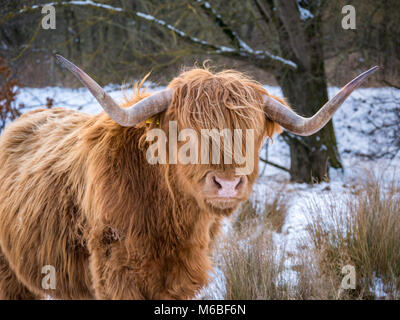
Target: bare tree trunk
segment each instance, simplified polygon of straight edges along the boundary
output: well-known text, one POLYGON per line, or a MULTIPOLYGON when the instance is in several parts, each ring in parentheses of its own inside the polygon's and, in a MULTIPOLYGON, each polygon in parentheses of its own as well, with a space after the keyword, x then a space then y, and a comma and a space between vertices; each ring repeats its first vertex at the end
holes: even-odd
MULTIPOLYGON (((276 70, 275 76, 282 89, 284 95, 296 112, 304 116, 313 116, 328 100, 328 95, 323 53, 321 17, 317 12, 319 8, 309 9, 315 15, 308 21, 302 21, 295 1, 287 0, 269 2, 271 10, 275 5, 277 11, 274 22, 279 32, 279 42, 282 53, 291 60, 296 61, 298 68, 294 70, 283 68, 276 70)), ((292 181, 305 182, 318 182, 329 178, 329 167, 342 168, 332 121, 330 121, 324 128, 317 133, 309 137, 300 137, 285 133, 284 137, 290 147, 291 163, 290 173, 292 181)))
MULTIPOLYGON (((329 166, 336 168, 342 168, 339 155, 332 120, 324 128, 317 133, 309 137, 300 137, 285 133, 284 137, 290 147, 291 163, 290 172, 292 180, 300 182, 310 182, 319 181, 329 178, 328 172, 329 166)), ((311 116, 328 100, 326 80, 322 76, 318 78, 306 72, 293 71, 287 71, 281 76, 276 76, 285 96, 297 112, 305 116, 311 116)))

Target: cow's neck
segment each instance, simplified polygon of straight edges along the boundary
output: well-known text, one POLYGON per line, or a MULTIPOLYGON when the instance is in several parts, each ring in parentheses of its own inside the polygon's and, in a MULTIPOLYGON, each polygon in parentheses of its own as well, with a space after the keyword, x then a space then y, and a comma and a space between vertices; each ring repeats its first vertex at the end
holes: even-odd
MULTIPOLYGON (((189 196, 175 184, 177 179, 173 179, 175 167, 170 166, 169 178, 169 187, 166 178, 167 165, 152 165, 147 162, 145 149, 140 149, 137 142, 140 136, 141 131, 129 130, 129 134, 122 135, 129 140, 125 143, 120 144, 131 147, 121 149, 117 154, 123 159, 131 159, 134 164, 122 163, 118 166, 130 174, 120 173, 134 178, 126 181, 133 185, 127 190, 134 190, 131 196, 132 206, 136 212, 127 212, 125 216, 131 219, 130 225, 134 227, 138 225, 137 221, 140 221, 138 229, 134 230, 134 233, 147 234, 145 246, 151 245, 157 254, 176 254, 177 251, 195 247, 201 248, 210 246, 210 228, 216 231, 215 222, 218 218, 213 214, 200 209, 195 199, 189 196)), ((126 221, 122 221, 122 227, 129 225, 126 221)))
MULTIPOLYGON (((195 199, 187 196, 182 192, 175 192, 174 196, 169 194, 168 199, 166 204, 165 199, 160 199, 157 208, 161 208, 162 212, 159 213, 158 219, 158 223, 154 225, 156 233, 165 240, 172 253, 180 250, 187 250, 195 248, 199 249, 208 248, 212 239, 210 237, 210 230, 215 222, 218 220, 214 214, 200 209, 195 199)), ((164 189, 163 192, 170 192, 164 189)))

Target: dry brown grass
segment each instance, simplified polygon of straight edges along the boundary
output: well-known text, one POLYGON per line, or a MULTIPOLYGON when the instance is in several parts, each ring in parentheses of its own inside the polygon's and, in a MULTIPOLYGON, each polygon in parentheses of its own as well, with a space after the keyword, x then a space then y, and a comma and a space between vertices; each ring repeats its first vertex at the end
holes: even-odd
POLYGON ((226 282, 226 299, 282 299, 288 294, 286 289, 279 286, 279 281, 277 281, 284 268, 284 255, 279 252, 273 243, 271 228, 272 224, 265 216, 266 211, 270 217, 281 215, 283 222, 286 211, 278 203, 280 198, 276 197, 270 204, 266 204, 264 210, 259 210, 254 206, 252 202, 248 201, 243 204, 233 224, 235 232, 232 236, 223 243, 219 249, 221 254, 221 268, 224 273, 226 282), (282 208, 274 212, 274 208, 282 208))
POLYGON ((272 232, 281 230, 287 210, 285 196, 279 194, 261 210, 254 207, 251 202, 245 203, 233 224, 235 232, 222 242, 219 251, 220 267, 224 274, 226 288, 225 299, 399 299, 400 287, 400 193, 399 185, 383 186, 379 179, 371 177, 355 186, 352 194, 345 195, 340 199, 329 197, 322 201, 311 203, 308 208, 312 216, 308 231, 310 238, 301 243, 296 251, 289 253, 285 247, 278 247, 272 237, 280 235, 272 232), (341 290, 341 283, 343 279, 342 267, 349 264, 356 268, 356 289, 341 290), (377 284, 384 289, 378 292, 377 284))
POLYGON ((283 257, 279 257, 275 252, 275 248, 271 239, 271 234, 267 231, 262 231, 260 234, 247 240, 236 238, 227 242, 222 255, 222 269, 224 273, 226 281, 226 299, 270 299, 283 294, 282 290, 277 288, 276 284, 276 280, 280 272, 283 268, 283 257))
POLYGON ((225 277, 226 290, 225 299, 242 299, 246 300, 257 299, 314 299, 319 296, 323 283, 314 280, 319 278, 314 275, 317 271, 316 265, 311 256, 303 252, 296 256, 288 255, 284 245, 279 248, 273 240, 273 231, 278 232, 278 236, 282 228, 287 212, 287 199, 283 188, 271 201, 266 203, 263 209, 258 211, 251 202, 246 202, 242 207, 233 225, 236 232, 219 247, 220 265, 225 277))
POLYGON ((383 181, 369 174, 365 181, 360 183, 352 194, 345 196, 343 204, 338 204, 337 199, 330 198, 324 203, 312 204, 311 209, 315 216, 309 228, 309 233, 316 249, 316 253, 320 261, 320 268, 325 277, 339 289, 343 277, 341 271, 343 266, 348 265, 354 266, 356 271, 356 289, 339 291, 337 298, 344 299, 400 299, 400 198, 399 185, 393 183, 389 186, 382 185, 383 181), (379 286, 384 291, 377 292, 379 286), (321 213, 326 209, 327 213, 321 213))
POLYGON ((236 231, 240 232, 258 225, 263 225, 272 231, 281 232, 287 214, 288 206, 288 198, 284 187, 274 195, 271 201, 267 201, 261 210, 257 208, 257 204, 255 205, 249 200, 243 204, 234 222, 234 226, 236 231))
POLYGON ((264 209, 263 215, 265 223, 270 224, 272 230, 280 233, 282 230, 288 210, 288 197, 285 191, 285 188, 281 188, 275 196, 271 202, 266 202, 264 209))

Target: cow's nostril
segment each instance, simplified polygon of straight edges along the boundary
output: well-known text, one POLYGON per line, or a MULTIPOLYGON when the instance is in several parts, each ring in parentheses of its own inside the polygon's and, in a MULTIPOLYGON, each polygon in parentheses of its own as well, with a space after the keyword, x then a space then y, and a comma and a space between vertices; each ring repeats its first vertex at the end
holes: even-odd
POLYGON ((240 179, 236 186, 235 185, 235 189, 238 189, 243 183, 244 178, 242 177, 240 177, 240 179))
POLYGON ((223 188, 222 187, 222 185, 217 181, 216 176, 213 176, 213 181, 218 188, 219 189, 223 188))

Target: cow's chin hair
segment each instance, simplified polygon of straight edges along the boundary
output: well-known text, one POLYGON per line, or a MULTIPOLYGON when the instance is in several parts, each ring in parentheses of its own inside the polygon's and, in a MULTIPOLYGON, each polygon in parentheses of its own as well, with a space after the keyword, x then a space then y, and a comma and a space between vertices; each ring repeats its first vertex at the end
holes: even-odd
POLYGON ((210 211, 216 214, 220 215, 224 215, 226 216, 232 214, 238 207, 242 201, 238 199, 233 200, 223 199, 205 199, 205 204, 207 207, 208 211, 210 211))

